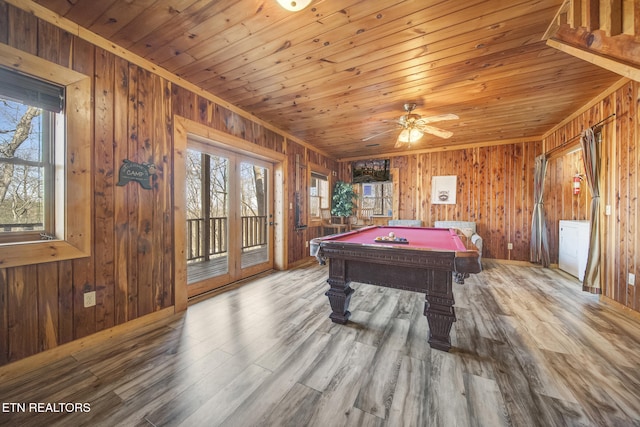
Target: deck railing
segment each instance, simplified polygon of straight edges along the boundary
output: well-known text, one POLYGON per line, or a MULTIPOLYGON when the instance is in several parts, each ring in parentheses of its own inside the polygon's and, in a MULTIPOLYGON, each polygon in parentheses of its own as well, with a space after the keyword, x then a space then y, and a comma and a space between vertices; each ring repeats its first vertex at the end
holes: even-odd
POLYGON ((261 246, 267 243, 267 216, 241 216, 242 224, 242 249, 246 249, 261 246))
MULTIPOLYGON (((228 221, 227 217, 212 217, 207 219, 203 218, 187 219, 187 261, 205 261, 210 259, 215 256, 226 254, 228 250, 227 233, 228 221)), ((242 249, 246 249, 261 246, 267 243, 267 216, 243 216, 241 219, 242 249)))

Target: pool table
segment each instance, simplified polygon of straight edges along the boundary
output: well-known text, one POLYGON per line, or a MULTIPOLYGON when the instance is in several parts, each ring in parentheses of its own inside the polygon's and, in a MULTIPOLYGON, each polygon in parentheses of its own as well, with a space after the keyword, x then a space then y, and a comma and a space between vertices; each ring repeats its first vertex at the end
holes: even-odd
POLYGON ((482 271, 478 251, 467 247, 464 240, 454 229, 390 226, 372 226, 349 232, 317 238, 311 241, 311 252, 322 263, 329 259, 329 277, 327 281, 331 288, 326 292, 332 311, 330 318, 334 323, 345 324, 351 315, 348 309, 353 290, 350 286, 351 281, 418 292, 424 292, 426 296, 424 312, 429 324, 429 343, 432 348, 447 351, 451 348, 450 331, 453 323, 456 319, 452 286, 454 274, 458 283, 464 283, 464 277, 482 271))

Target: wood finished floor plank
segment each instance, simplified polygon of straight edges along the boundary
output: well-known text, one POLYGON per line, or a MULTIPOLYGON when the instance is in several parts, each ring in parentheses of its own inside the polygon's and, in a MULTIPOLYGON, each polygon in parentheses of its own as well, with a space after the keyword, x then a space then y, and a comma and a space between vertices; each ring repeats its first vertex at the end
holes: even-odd
POLYGON ((389 338, 383 339, 375 354, 370 367, 365 373, 365 379, 354 403, 354 407, 383 419, 388 419, 390 406, 392 401, 403 357, 406 353, 406 341, 410 325, 409 320, 396 318, 389 321, 387 334, 389 338))
POLYGON ((72 357, 67 357, 15 378, 7 379, 0 381, 0 397, 2 397, 1 401, 8 402, 17 401, 16 399, 25 397, 30 398, 29 393, 33 393, 34 391, 43 389, 43 378, 47 378, 46 384, 50 385, 53 389, 57 389, 59 383, 69 377, 78 373, 78 362, 72 357))
POLYGON ((378 306, 384 302, 389 294, 392 290, 388 288, 367 285, 355 282, 351 282, 351 286, 354 290, 354 293, 352 294, 350 308, 368 312, 370 313, 375 311, 378 307, 378 306))
MULTIPOLYGON (((428 321, 423 314, 425 297, 422 294, 419 298, 414 296, 413 303, 414 308, 410 318, 410 327, 407 339, 407 355, 414 358, 425 360, 430 360, 430 354, 432 350, 428 342, 429 332, 428 321)), ((454 342, 455 338, 452 333, 452 342, 454 342)))
MULTIPOLYGON (((395 317, 402 319, 412 319, 414 316, 416 310, 415 297, 412 292, 399 291, 399 297, 395 317)), ((419 314, 422 315, 422 309, 418 309, 419 314)))
POLYGON ((526 329, 515 319, 509 316, 501 316, 500 319, 501 326, 504 331, 514 355, 526 378, 528 384, 532 391, 538 394, 558 399, 566 402, 577 403, 577 400, 564 380, 555 374, 546 363, 545 351, 540 350, 536 342, 529 334, 525 333, 526 329))
POLYGON ((480 336, 489 339, 499 341, 504 341, 505 337, 495 322, 496 316, 502 314, 502 310, 500 310, 498 305, 494 299, 490 289, 484 288, 477 286, 470 286, 466 293, 470 295, 470 300, 468 309, 471 310, 471 318, 475 319, 475 328, 480 336))
MULTIPOLYGON (((378 346, 382 341, 391 319, 395 317, 399 298, 399 291, 385 288, 385 297, 381 299, 375 310, 366 318, 365 322, 361 324, 362 328, 358 334, 357 341, 367 345, 378 346)), ((351 319, 355 323, 358 319, 351 319)))
POLYGON ((472 310, 465 309, 456 311, 458 318, 453 327, 452 340, 452 345, 454 346, 450 352, 458 356, 463 368, 464 372, 490 379, 495 379, 494 366, 490 357, 491 351, 490 347, 498 345, 498 341, 492 340, 482 337, 477 327, 477 320, 473 315, 472 310))
POLYGON ((331 425, 346 425, 355 400, 362 384, 364 371, 368 370, 377 348, 355 341, 348 354, 324 391, 321 397, 313 408, 309 421, 308 427, 325 427, 331 425))
POLYGON ((265 425, 265 421, 299 380, 318 357, 330 341, 330 335, 325 333, 314 333, 298 346, 298 351, 290 356, 286 362, 281 364, 277 371, 263 381, 244 402, 225 418, 222 425, 231 427, 236 426, 265 425))
POLYGON ((590 420, 596 425, 607 425, 606 420, 605 413, 613 413, 617 411, 617 406, 613 399, 602 386, 591 379, 591 374, 590 370, 585 370, 585 366, 573 356, 554 352, 544 352, 549 364, 556 372, 560 376, 569 384, 571 384, 572 391, 586 416, 590 420), (583 371, 585 376, 581 375, 583 371))
POLYGON ((429 379, 425 405, 427 406, 427 417, 425 426, 435 427, 455 424, 460 425, 470 425, 471 420, 467 403, 464 375, 461 364, 457 363, 455 355, 448 353, 432 351, 428 374, 429 379))
MULTIPOLYGON (((585 415, 579 403, 564 401, 550 396, 540 395, 541 405, 549 415, 544 418, 554 420, 552 425, 572 426, 581 427, 594 425, 585 415)), ((625 424, 617 424, 621 426, 625 424)))
POLYGON ((54 402, 68 400, 91 403, 90 414, 25 414, 0 412, 0 426, 44 425, 137 426, 193 424, 278 426, 285 425, 404 426, 483 425, 544 426, 640 426, 640 374, 636 362, 640 349, 640 321, 582 291, 580 282, 557 270, 498 263, 483 259, 484 271, 453 287, 458 320, 452 328, 452 350, 448 353, 431 349, 427 343, 428 323, 423 314, 425 295, 355 283, 351 305, 352 319, 345 325, 334 324, 328 317, 331 312, 326 295, 328 267, 310 263, 303 268, 257 277, 236 288, 191 305, 187 312, 88 346, 66 358, 18 376, 9 374, 0 379, 0 402, 54 402))
POLYGON ((140 400, 140 394, 149 389, 153 390, 158 382, 163 381, 167 378, 172 378, 179 377, 182 387, 198 382, 202 376, 226 363, 233 356, 219 350, 214 350, 196 360, 183 361, 183 359, 178 359, 169 363, 162 363, 158 365, 153 369, 143 373, 132 380, 120 385, 114 389, 114 392, 124 400, 135 398, 140 400), (198 375, 194 375, 197 371, 198 375))
MULTIPOLYGON (((197 385, 202 384, 209 388, 212 383, 216 388, 219 384, 211 377, 211 373, 229 361, 231 355, 215 350, 205 357, 198 360, 189 368, 181 369, 173 369, 167 365, 165 371, 159 377, 148 383, 141 382, 116 388, 115 391, 123 401, 123 405, 104 415, 101 419, 114 425, 131 425, 144 420, 147 415, 165 406, 171 406, 178 396, 195 396, 201 392, 197 385), (182 395, 187 389, 191 391, 182 395)), ((233 372, 233 366, 226 365, 224 370, 233 372)), ((237 373, 241 370, 238 366, 237 373)))
POLYGON ((290 357, 298 352, 300 347, 317 329, 319 324, 326 321, 325 314, 312 311, 308 311, 306 317, 295 320, 291 323, 287 323, 283 325, 283 333, 270 349, 257 359, 255 363, 268 369, 274 371, 290 357))
POLYGON ((350 409, 346 416, 345 427, 382 427, 386 425, 386 421, 374 415, 354 407, 350 409))
POLYGON ((467 394, 470 417, 474 424, 479 426, 506 427, 511 425, 511 423, 504 404, 501 393, 498 386, 495 381, 475 375, 466 375, 467 382, 466 387, 468 391, 467 394))
POLYGON ((428 363, 422 359, 413 358, 409 356, 403 356, 401 364, 389 413, 387 426, 402 426, 409 425, 422 426, 427 425, 428 414, 424 396, 429 387, 428 363))
MULTIPOLYGON (((149 401, 154 403, 145 408, 144 415, 145 419, 164 420, 182 420, 197 410, 207 401, 222 389, 226 387, 251 366, 249 361, 231 358, 213 368, 198 370, 190 370, 188 374, 180 373, 176 376, 172 376, 164 383, 158 385, 162 392, 158 396, 156 387, 148 389, 139 395, 135 395, 128 401, 135 405, 136 399, 142 397, 142 401, 149 401)), ((134 420, 136 415, 132 415, 134 420)))
MULTIPOLYGON (((223 388, 177 425, 186 427, 212 425, 219 425, 243 403, 271 374, 271 372, 259 366, 252 364, 235 378, 230 384, 223 388)), ((149 417, 147 418, 156 426, 169 424, 164 419, 160 420, 149 417)), ((179 420, 172 419, 170 424, 175 426, 174 422, 179 420)))
POLYGON ((499 354, 495 369, 495 380, 501 392, 505 407, 512 425, 535 426, 548 426, 555 425, 554 419, 550 419, 548 409, 541 406, 540 395, 531 392, 525 393, 521 391, 534 389, 530 381, 538 382, 538 377, 531 377, 524 371, 510 345, 506 344, 493 349, 491 357, 495 359, 499 354))
POLYGON ((357 331, 347 325, 340 325, 336 333, 330 335, 330 341, 318 356, 315 361, 300 378, 299 382, 304 385, 317 391, 322 392, 326 389, 336 372, 343 363, 344 358, 348 355, 350 349, 355 341, 357 331))
POLYGON ((295 383, 284 397, 262 421, 262 425, 267 426, 296 427, 308 425, 312 409, 320 398, 322 393, 318 391, 299 383, 295 383))

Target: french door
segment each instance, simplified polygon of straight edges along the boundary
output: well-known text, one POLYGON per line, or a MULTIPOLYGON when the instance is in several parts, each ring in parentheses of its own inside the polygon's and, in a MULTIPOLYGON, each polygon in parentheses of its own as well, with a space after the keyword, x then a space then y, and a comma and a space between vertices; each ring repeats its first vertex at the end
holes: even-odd
POLYGON ((186 244, 188 296, 194 296, 258 273, 273 268, 272 198, 272 164, 241 153, 227 151, 198 142, 189 140, 186 158, 186 244))

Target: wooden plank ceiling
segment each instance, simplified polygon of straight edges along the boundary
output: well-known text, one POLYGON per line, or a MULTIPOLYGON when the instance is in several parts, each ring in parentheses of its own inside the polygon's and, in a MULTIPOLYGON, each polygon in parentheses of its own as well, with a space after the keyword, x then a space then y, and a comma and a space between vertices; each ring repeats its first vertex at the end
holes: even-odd
POLYGON ((542 38, 564 0, 475 0, 459 1, 415 0, 315 0, 300 13, 287 12, 273 0, 73 0, 36 0, 39 4, 141 56, 338 159, 373 157, 407 150, 393 148, 399 132, 392 121, 403 115, 403 103, 415 102, 422 117, 454 112, 460 119, 432 124, 455 134, 448 140, 427 134, 408 150, 418 150, 536 139, 618 80, 619 76, 547 46, 542 38), (363 142, 363 138, 387 131, 382 135, 363 142))

